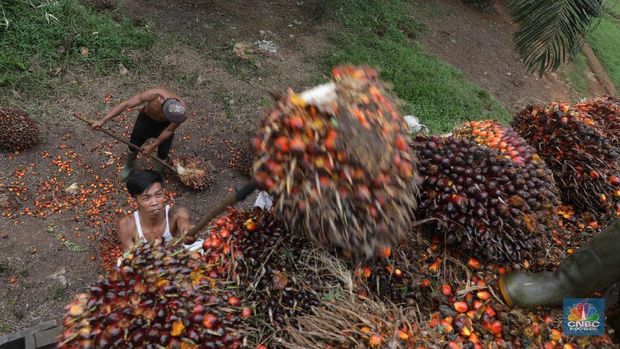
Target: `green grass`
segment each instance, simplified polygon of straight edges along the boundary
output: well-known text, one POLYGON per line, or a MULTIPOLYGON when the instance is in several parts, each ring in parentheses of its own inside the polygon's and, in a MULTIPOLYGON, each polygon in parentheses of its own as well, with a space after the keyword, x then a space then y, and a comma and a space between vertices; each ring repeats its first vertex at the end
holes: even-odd
POLYGON ((510 113, 487 92, 469 82, 463 73, 454 67, 426 53, 412 42, 416 34, 420 32, 421 28, 410 15, 406 4, 401 0, 385 1, 370 1, 336 0, 329 3, 334 19, 343 28, 332 36, 338 50, 328 57, 326 62, 329 67, 342 63, 367 64, 379 68, 383 79, 393 84, 393 91, 404 101, 403 112, 416 114, 433 132, 446 132, 451 130, 455 124, 469 119, 493 118, 502 121, 510 120, 510 113))
MULTIPOLYGON (((589 35, 588 40, 593 50, 608 74, 615 87, 620 89, 620 51, 618 43, 620 42, 620 19, 617 19, 608 14, 604 14, 601 21, 594 31, 589 35)), ((620 11, 620 1, 610 1, 609 7, 614 9, 620 11)))
POLYGON ((563 72, 564 77, 568 80, 571 86, 581 97, 585 97, 589 95, 588 85, 588 81, 585 74, 589 69, 586 58, 580 51, 574 59, 572 65, 565 67, 567 68, 563 72))
POLYGON ((131 49, 144 49, 152 46, 154 39, 147 27, 136 27, 127 19, 119 15, 99 12, 77 0, 11 0, 0 2, 0 68, 0 87, 7 86, 17 90, 26 90, 47 88, 51 87, 50 82, 66 64, 76 64, 86 66, 98 73, 103 73, 112 68, 117 69, 119 63, 131 68, 132 62, 128 55, 131 49), (82 47, 88 48, 88 55, 79 54, 82 47))
POLYGON ((619 18, 620 18, 620 0, 608 0, 607 5, 607 12, 613 15, 614 17, 619 18))

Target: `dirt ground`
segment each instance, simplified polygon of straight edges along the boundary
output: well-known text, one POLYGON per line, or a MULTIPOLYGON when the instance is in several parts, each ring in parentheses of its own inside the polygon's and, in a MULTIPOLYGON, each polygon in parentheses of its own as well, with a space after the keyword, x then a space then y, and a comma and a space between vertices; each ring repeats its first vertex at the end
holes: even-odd
MULTIPOLYGON (((512 112, 516 112, 529 103, 545 103, 549 101, 562 101, 577 100, 584 97, 577 94, 567 81, 564 81, 560 73, 553 73, 540 77, 536 74, 527 73, 526 69, 514 47, 511 35, 516 28, 511 22, 509 13, 503 1, 495 1, 495 11, 484 13, 464 5, 460 0, 431 1, 423 0, 414 0, 410 6, 413 17, 424 24, 427 29, 419 41, 425 49, 462 70, 470 80, 488 91, 512 112)), ((586 72, 591 97, 601 95, 606 92, 591 72, 586 72)), ((570 64, 561 69, 571 69, 570 64)))
MULTIPOLYGON (((156 86, 167 86, 184 97, 193 113, 190 120, 176 133, 174 153, 198 156, 212 165, 213 185, 203 192, 190 191, 168 175, 169 202, 188 206, 195 218, 218 204, 218 200, 248 180, 230 168, 240 150, 244 149, 264 110, 270 105, 267 90, 281 91, 289 87, 299 91, 321 82, 321 59, 332 49, 326 37, 335 27, 325 19, 319 1, 254 1, 250 7, 245 1, 204 1, 124 0, 118 7, 137 21, 150 24, 157 37, 157 44, 149 55, 136 55, 137 66, 119 68, 118 72, 101 78, 80 70, 63 71, 63 84, 46 98, 33 99, 8 91, 15 105, 34 112, 41 125, 42 143, 34 149, 18 154, 0 154, 0 194, 10 198, 11 208, 2 207, 0 226, 0 335, 52 319, 61 320, 64 306, 74 294, 87 289, 101 271, 97 239, 114 234, 114 222, 133 208, 117 175, 124 146, 91 129, 70 116, 75 111, 94 117, 141 89, 156 86), (64 190, 76 182, 77 193, 68 193, 64 190), (245 47, 240 56, 233 51, 245 47)), ((481 14, 465 7, 457 0, 418 1, 411 4, 413 15, 427 25, 427 29, 420 41, 428 50, 463 70, 472 81, 487 89, 513 111, 528 102, 574 98, 568 86, 556 75, 540 79, 526 74, 510 41, 510 25, 502 14, 481 14)), ((136 113, 133 109, 106 125, 128 137, 136 113)), ((243 204, 251 206, 254 195, 243 204)), ((141 159, 137 166, 150 166, 141 159)))

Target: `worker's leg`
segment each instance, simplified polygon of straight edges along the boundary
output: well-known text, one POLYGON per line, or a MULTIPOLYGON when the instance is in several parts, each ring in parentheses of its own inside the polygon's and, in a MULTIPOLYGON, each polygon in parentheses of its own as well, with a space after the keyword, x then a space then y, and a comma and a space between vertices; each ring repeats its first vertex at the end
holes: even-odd
POLYGON ((532 273, 528 272, 514 272, 500 277, 499 284, 502 295, 508 304, 531 308, 539 306, 558 306, 562 304, 564 298, 578 298, 591 296, 595 291, 603 291, 620 280, 620 219, 590 240, 590 242, 562 261, 555 272, 532 273))
MULTIPOLYGON (((169 152, 171 148, 174 136, 174 133, 173 135, 158 146, 157 157, 167 162, 169 162, 169 152)), ((165 168, 161 163, 157 162, 154 165, 154 170, 158 172, 163 175, 165 168)))
MULTIPOLYGON (((139 147, 143 145, 148 138, 148 117, 141 111, 138 116, 133 128, 130 138, 130 143, 131 143, 139 147)), ((125 164, 119 175, 121 181, 125 182, 135 167, 135 162, 138 152, 138 151, 128 146, 128 151, 125 164)))

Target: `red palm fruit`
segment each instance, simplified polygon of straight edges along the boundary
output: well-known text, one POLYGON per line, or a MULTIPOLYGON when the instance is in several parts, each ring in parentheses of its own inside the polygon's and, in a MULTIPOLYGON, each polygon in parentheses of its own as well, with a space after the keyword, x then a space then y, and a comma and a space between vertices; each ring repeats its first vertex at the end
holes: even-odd
POLYGON ((476 293, 476 296, 480 299, 484 301, 488 300, 491 296, 489 292, 487 291, 480 291, 476 293))
POLYGON ((446 284, 445 284, 443 285, 442 286, 442 294, 445 296, 450 296, 452 293, 452 289, 450 285, 446 284))
POLYGON ((208 314, 204 315, 203 322, 203 326, 208 329, 213 329, 217 325, 219 321, 217 316, 216 315, 211 313, 206 313, 208 314))
POLYGON ((467 303, 460 301, 453 303, 453 305, 454 309, 458 312, 460 313, 464 313, 467 312, 468 308, 468 307, 467 303))
POLYGON ((289 148, 289 141, 287 137, 283 136, 279 137, 274 141, 275 148, 284 153, 288 152, 289 148))
POLYGON ((228 298, 228 304, 232 305, 230 306, 235 306, 235 307, 239 306, 241 302, 240 302, 239 298, 233 296, 228 298))
POLYGON ((369 346, 373 348, 380 347, 382 343, 382 339, 381 335, 374 334, 370 336, 369 341, 369 346))
POLYGON ((300 130, 304 128, 304 119, 299 116, 294 116, 289 119, 289 121, 290 127, 294 129, 300 130))
POLYGON ((290 141, 290 149, 293 151, 297 152, 302 153, 306 150, 306 146, 304 142, 298 137, 294 138, 290 141))
POLYGON ((496 320, 489 324, 489 330, 496 335, 498 335, 502 333, 502 325, 500 321, 496 320))

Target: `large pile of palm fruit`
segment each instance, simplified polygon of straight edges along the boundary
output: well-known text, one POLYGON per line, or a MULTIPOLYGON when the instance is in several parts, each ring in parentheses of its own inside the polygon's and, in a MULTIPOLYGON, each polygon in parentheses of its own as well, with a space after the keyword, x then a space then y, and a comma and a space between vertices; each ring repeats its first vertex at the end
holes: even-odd
MULTIPOLYGON (((582 338, 568 337, 561 332, 562 309, 510 310, 495 293, 494 281, 512 268, 550 268, 566 255, 566 247, 578 248, 582 239, 615 213, 597 208, 598 226, 565 221, 571 202, 560 203, 575 186, 563 186, 561 180, 579 169, 581 156, 596 152, 591 148, 576 150, 573 143, 563 143, 569 137, 609 144, 606 154, 615 152, 614 141, 601 142, 612 137, 589 120, 604 119, 609 131, 617 117, 612 99, 598 99, 580 104, 571 128, 553 127, 548 138, 532 136, 543 134, 547 120, 533 111, 555 116, 554 106, 527 108, 515 119, 514 129, 489 121, 460 124, 451 136, 402 135, 406 131, 373 70, 345 67, 335 71, 332 89, 336 94, 316 104, 290 91, 267 117, 252 145, 258 157, 253 170, 256 181, 276 198, 273 212, 231 210, 212 222, 204 237, 204 255, 181 253, 174 246, 143 245, 67 307, 64 332, 59 339, 63 347, 123 347, 234 348, 241 345, 258 348, 431 348, 543 347, 547 348, 610 347, 610 337, 582 338), (388 234, 379 227, 395 214, 395 222, 388 234), (363 146, 362 137, 384 151, 381 155, 363 146), (569 164, 560 173, 549 160, 569 164), (566 152, 558 155, 549 151, 550 142, 566 152), (530 264, 545 251, 545 263, 530 264), (365 257, 379 255, 378 259, 349 258, 353 255, 365 257), (365 151, 372 160, 363 161, 365 151)), ((618 173, 595 166, 608 183, 618 173)))
POLYGON ((529 106, 516 116, 512 126, 531 144, 536 147, 541 157, 551 169, 563 200, 583 212, 588 212, 597 217, 603 219, 616 216, 620 213, 620 177, 618 161, 620 154, 613 130, 618 127, 617 117, 601 111, 607 109, 608 99, 596 99, 573 107, 567 104, 552 103, 545 106, 529 106), (586 113, 589 109, 593 113, 586 113))

